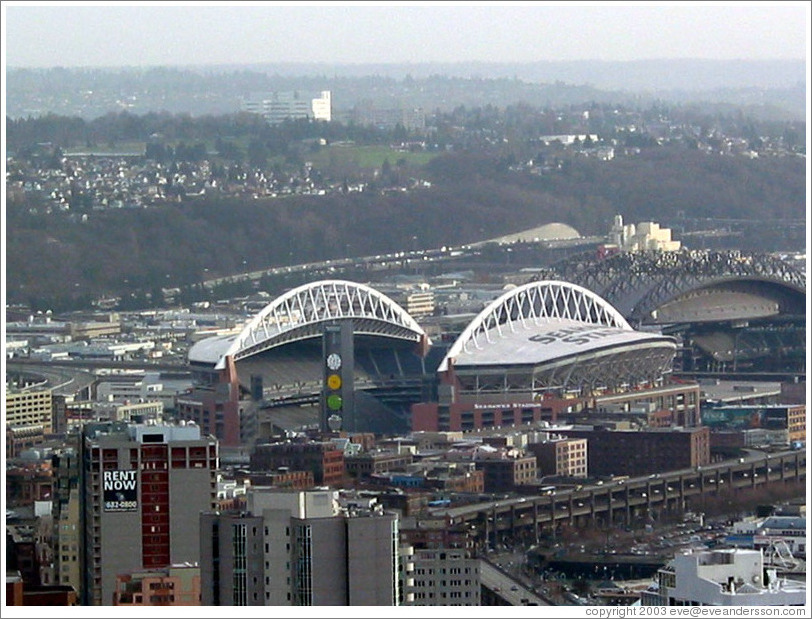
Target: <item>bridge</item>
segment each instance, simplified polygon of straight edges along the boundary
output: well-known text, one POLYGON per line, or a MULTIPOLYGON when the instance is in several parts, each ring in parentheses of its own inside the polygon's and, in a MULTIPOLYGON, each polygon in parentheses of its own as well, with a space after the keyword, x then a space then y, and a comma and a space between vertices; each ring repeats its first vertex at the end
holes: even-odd
POLYGON ((554 491, 538 496, 514 498, 449 508, 431 510, 432 517, 445 518, 448 526, 467 528, 477 541, 494 545, 501 538, 523 533, 531 535, 538 544, 540 532, 564 524, 577 527, 608 525, 630 526, 636 518, 647 517, 654 509, 677 512, 690 508, 692 503, 705 495, 714 496, 729 490, 733 492, 775 485, 805 482, 806 452, 800 450, 768 454, 752 454, 740 459, 689 469, 685 469, 643 477, 593 484, 572 489, 554 491))

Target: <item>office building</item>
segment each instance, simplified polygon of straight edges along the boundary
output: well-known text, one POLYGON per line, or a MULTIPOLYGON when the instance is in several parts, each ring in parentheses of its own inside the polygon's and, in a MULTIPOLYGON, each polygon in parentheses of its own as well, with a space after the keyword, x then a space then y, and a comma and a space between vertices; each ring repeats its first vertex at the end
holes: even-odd
POLYGON ((413 549, 411 555, 405 558, 413 564, 410 580, 404 592, 408 601, 403 605, 425 606, 452 605, 479 606, 481 599, 480 561, 469 557, 468 553, 463 550, 442 548, 440 549, 413 549))
POLYGON ((483 471, 485 492, 491 493, 513 491, 519 486, 535 483, 537 475, 537 464, 535 456, 522 454, 512 450, 506 453, 501 452, 492 454, 478 454, 475 460, 477 469, 483 471))
POLYGON ((249 112, 261 115, 270 124, 279 124, 286 120, 311 119, 329 122, 332 118, 331 91, 321 91, 318 97, 311 97, 298 91, 281 91, 262 94, 254 94, 243 101, 243 110, 249 112))
POLYGON ((47 434, 51 434, 53 430, 53 403, 51 390, 31 387, 22 389, 6 388, 5 422, 7 434, 6 439, 6 457, 16 457, 22 450, 42 442, 47 434))
POLYGON ((29 388, 20 390, 6 390, 6 402, 5 419, 6 423, 12 426, 22 426, 41 425, 46 434, 51 432, 52 420, 52 394, 50 389, 29 388))
POLYGON ((546 441, 528 445, 527 449, 536 456, 539 476, 586 477, 588 473, 587 438, 578 438, 553 437, 546 441))
POLYGON ((215 504, 218 461, 218 445, 214 437, 202 437, 198 426, 140 425, 109 422, 87 424, 83 430, 80 454, 81 462, 81 511, 84 555, 82 584, 84 605, 109 605, 113 603, 117 576, 140 569, 164 568, 173 564, 198 562, 200 553, 199 514, 213 509, 215 504))
POLYGON ((399 598, 399 532, 397 514, 384 512, 379 506, 354 503, 341 506, 338 491, 325 490, 293 492, 276 491, 265 488, 253 488, 248 495, 248 512, 240 514, 201 513, 201 559, 202 603, 206 605, 341 606, 397 605, 399 598))
POLYGON ((587 455, 590 475, 596 476, 619 475, 639 476, 685 468, 696 468, 710 463, 710 430, 706 427, 678 428, 667 428, 647 430, 618 430, 570 428, 556 428, 556 432, 570 438, 587 439, 587 455), (621 459, 617 454, 624 454, 621 459))
POLYGON ((281 442, 257 445, 250 457, 250 467, 253 472, 269 472, 284 468, 290 471, 308 471, 312 473, 314 481, 318 485, 338 487, 343 482, 345 473, 344 453, 332 442, 296 442, 286 441, 281 442))

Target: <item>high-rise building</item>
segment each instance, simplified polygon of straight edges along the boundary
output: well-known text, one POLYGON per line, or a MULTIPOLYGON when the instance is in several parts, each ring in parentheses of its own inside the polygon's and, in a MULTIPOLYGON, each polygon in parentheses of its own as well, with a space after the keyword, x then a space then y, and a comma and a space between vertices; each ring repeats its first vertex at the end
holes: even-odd
POLYGON ((81 597, 81 565, 80 561, 82 544, 81 509, 81 495, 78 450, 74 448, 67 448, 52 456, 53 486, 52 494, 54 525, 54 565, 56 582, 61 585, 72 586, 81 597))
POLYGON ((255 94, 243 100, 243 109, 248 112, 259 114, 270 124, 277 124, 289 119, 299 119, 308 118, 329 122, 332 118, 331 91, 321 91, 318 97, 311 98, 298 91, 282 91, 262 94, 255 94))
POLYGON ((198 562, 200 553, 199 514, 214 509, 216 498, 216 477, 218 466, 218 442, 212 437, 202 437, 198 426, 134 425, 117 422, 87 424, 83 429, 80 451, 81 514, 84 552, 82 588, 84 605, 112 605, 117 575, 142 569, 161 568, 174 564, 198 562))
POLYGON ((465 550, 441 548, 439 549, 417 549, 407 558, 414 564, 409 584, 405 587, 406 599, 405 605, 426 606, 453 605, 480 606, 481 597, 480 560, 471 558, 465 550))
POLYGON ((201 514, 201 577, 203 605, 340 606, 398 605, 399 597, 399 535, 397 514, 384 512, 380 507, 340 506, 337 491, 276 491, 266 488, 253 488, 248 495, 248 514, 201 514))

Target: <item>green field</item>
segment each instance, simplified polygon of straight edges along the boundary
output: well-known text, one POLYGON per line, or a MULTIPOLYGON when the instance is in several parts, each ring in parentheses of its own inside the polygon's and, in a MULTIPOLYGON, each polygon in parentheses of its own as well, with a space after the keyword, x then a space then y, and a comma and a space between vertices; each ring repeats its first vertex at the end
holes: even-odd
MULTIPOLYGON (((326 168, 336 164, 352 164, 364 169, 380 169, 386 159, 394 168, 401 160, 410 166, 422 166, 437 156, 437 152, 407 152, 397 151, 385 145, 334 144, 322 147, 311 153, 303 154, 304 159, 311 162, 318 168, 326 168)), ((88 155, 106 156, 117 155, 143 155, 146 148, 145 142, 132 141, 113 144, 104 144, 66 149, 64 154, 69 156, 88 155)), ((247 145, 241 140, 234 140, 244 151, 247 145)), ((284 158, 278 157, 278 163, 284 163, 284 158)), ((206 143, 208 148, 213 149, 215 145, 206 143)), ((269 157, 269 164, 276 160, 269 157)), ((169 142, 173 147, 177 143, 169 142)))
POLYGON ((352 162, 363 168, 380 168, 386 159, 393 166, 403 159, 407 165, 421 166, 432 160, 439 153, 429 152, 404 152, 394 150, 387 146, 377 145, 370 146, 350 145, 339 144, 323 147, 318 151, 307 155, 307 159, 313 162, 314 166, 326 166, 337 161, 346 162, 352 162))
POLYGON ((129 141, 116 143, 112 145, 108 144, 98 144, 91 146, 86 146, 70 148, 66 148, 63 153, 67 156, 94 155, 100 156, 123 155, 142 155, 145 153, 146 143, 142 141, 129 141))

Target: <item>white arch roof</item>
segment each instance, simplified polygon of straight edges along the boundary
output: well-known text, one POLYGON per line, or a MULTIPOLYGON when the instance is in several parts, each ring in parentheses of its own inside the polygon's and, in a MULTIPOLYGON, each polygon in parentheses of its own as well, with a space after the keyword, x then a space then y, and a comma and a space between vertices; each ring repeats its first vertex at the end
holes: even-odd
POLYGON ((468 357, 472 362, 502 364, 544 361, 580 350, 571 348, 585 342, 600 346, 629 344, 651 338, 651 334, 636 333, 619 312, 596 294, 582 287, 568 282, 547 280, 529 283, 510 290, 495 300, 480 313, 457 338, 437 370, 447 371, 450 359, 456 361, 461 357, 468 357), (542 344, 556 344, 545 347, 544 352, 539 352, 542 344), (529 337, 517 338, 519 332, 529 337))
POLYGON ((563 223, 553 222, 541 226, 502 236, 475 244, 479 245, 491 242, 491 243, 510 244, 520 242, 533 242, 577 239, 581 238, 581 234, 573 227, 563 223))
POLYGON ((233 356, 235 360, 286 342, 313 337, 319 334, 321 324, 340 319, 355 319, 355 332, 396 337, 417 342, 426 337, 425 332, 409 314, 389 297, 364 284, 341 280, 323 280, 309 283, 291 290, 275 299, 252 318, 238 335, 225 339, 204 340, 194 347, 194 360, 215 362, 216 369, 223 369, 226 356, 233 356))

